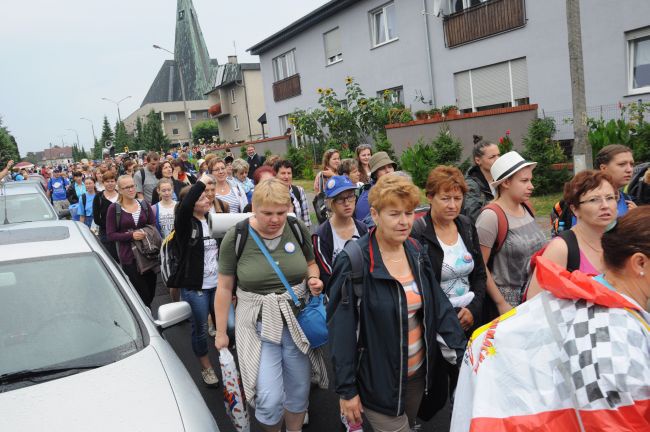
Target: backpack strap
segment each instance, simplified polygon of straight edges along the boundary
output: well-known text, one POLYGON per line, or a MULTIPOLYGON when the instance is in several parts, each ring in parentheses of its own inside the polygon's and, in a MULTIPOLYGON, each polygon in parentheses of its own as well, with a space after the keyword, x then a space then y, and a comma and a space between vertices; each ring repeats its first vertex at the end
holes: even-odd
POLYGON ((508 232, 509 228, 509 224, 505 212, 498 204, 494 203, 490 203, 484 207, 481 211, 482 212, 486 210, 492 210, 496 214, 497 218, 497 235, 491 252, 491 256, 493 256, 499 252, 505 242, 508 232))
POLYGON ((291 216, 287 216, 287 221, 294 236, 298 241, 301 247, 301 249, 303 249, 305 245, 305 241, 301 228, 297 219, 297 218, 291 216))
MULTIPOLYGON (((344 249, 349 258, 351 266, 351 279, 353 292, 356 298, 360 300, 362 298, 363 290, 363 278, 364 274, 363 255, 361 248, 355 240, 349 240, 345 245, 344 249)), ((344 284, 342 290, 342 303, 346 305, 349 301, 349 294, 347 290, 347 285, 344 284)))
POLYGON ((120 228, 121 216, 122 208, 119 202, 116 202, 115 210, 116 220, 116 229, 119 233, 120 230, 120 228))
POLYGON ((580 269, 580 251, 576 235, 572 230, 568 229, 568 230, 563 231, 558 235, 566 242, 568 250, 567 261, 567 270, 570 272, 580 269))
POLYGON ((87 193, 83 194, 81 198, 83 206, 84 215, 85 217, 85 212, 87 201, 87 193))
POLYGON ((141 175, 141 182, 143 194, 144 197, 144 192, 145 174, 145 169, 141 167, 139 171, 141 175))
POLYGON ((160 219, 160 202, 158 202, 155 204, 156 208, 156 228, 157 228, 159 232, 161 232, 160 219))
POLYGON ((236 260, 238 261, 242 254, 248 237, 248 231, 249 219, 247 218, 235 224, 236 229, 235 244, 235 252, 236 260))

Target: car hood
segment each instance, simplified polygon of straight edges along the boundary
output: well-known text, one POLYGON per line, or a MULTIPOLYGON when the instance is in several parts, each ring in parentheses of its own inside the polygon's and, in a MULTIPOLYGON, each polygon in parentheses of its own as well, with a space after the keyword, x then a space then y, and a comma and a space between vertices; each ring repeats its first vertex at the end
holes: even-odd
POLYGON ((141 351, 122 360, 102 367, 62 378, 0 394, 0 431, 17 430, 82 431, 90 430, 125 431, 176 431, 185 430, 176 401, 164 368, 155 349, 150 345, 141 351))

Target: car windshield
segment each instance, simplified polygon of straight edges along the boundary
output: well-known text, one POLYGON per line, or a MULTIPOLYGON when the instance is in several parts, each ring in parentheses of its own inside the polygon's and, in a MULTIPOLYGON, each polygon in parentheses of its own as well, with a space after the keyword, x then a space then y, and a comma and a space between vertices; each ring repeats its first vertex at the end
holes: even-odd
POLYGON ((0 224, 9 223, 17 223, 33 221, 41 221, 56 220, 57 216, 44 195, 37 193, 16 194, 4 195, 0 194, 0 224))
POLYGON ((27 371, 69 368, 86 368, 112 363, 132 354, 142 347, 142 338, 139 327, 126 302, 97 256, 93 254, 82 254, 70 256, 0 263, 0 318, 2 322, 0 337, 0 393, 3 377, 27 371))

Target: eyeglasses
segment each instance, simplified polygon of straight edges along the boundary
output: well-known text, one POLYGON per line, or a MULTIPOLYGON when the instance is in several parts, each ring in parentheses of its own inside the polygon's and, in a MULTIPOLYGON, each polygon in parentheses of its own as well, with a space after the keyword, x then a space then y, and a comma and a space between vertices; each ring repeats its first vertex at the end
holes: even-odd
POLYGON ((134 184, 132 185, 127 186, 123 186, 119 189, 124 190, 130 190, 135 189, 135 185, 134 184))
POLYGON ((221 172, 225 172, 227 170, 224 168, 216 168, 212 170, 212 172, 221 173, 221 172))
POLYGON ((353 194, 351 195, 335 197, 333 201, 337 203, 337 204, 350 203, 354 202, 356 198, 357 197, 353 194))
POLYGON ((604 201, 606 205, 612 205, 618 202, 618 196, 616 195, 608 195, 603 197, 601 196, 595 196, 588 199, 587 200, 579 201, 579 204, 586 204, 595 206, 600 204, 600 203, 604 201))

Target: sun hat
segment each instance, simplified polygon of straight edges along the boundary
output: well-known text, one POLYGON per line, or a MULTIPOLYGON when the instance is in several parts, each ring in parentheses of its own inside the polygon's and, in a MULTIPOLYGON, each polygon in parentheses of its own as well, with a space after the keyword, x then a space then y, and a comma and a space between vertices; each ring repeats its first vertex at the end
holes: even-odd
POLYGON ((394 161, 392 161, 386 152, 377 152, 371 156, 369 163, 370 170, 372 175, 379 169, 387 165, 392 164, 395 169, 396 165, 394 161))
POLYGON ((528 166, 532 166, 534 168, 538 163, 526 161, 517 151, 511 151, 499 157, 492 166, 490 171, 494 181, 490 183, 490 187, 494 190, 505 180, 513 175, 520 170, 528 166))
POLYGON ((205 163, 205 159, 199 159, 197 162, 197 166, 200 168, 203 163, 205 163))
POLYGON ((325 184, 325 193, 327 198, 333 198, 345 191, 349 190, 353 190, 358 187, 346 176, 332 176, 325 184))

